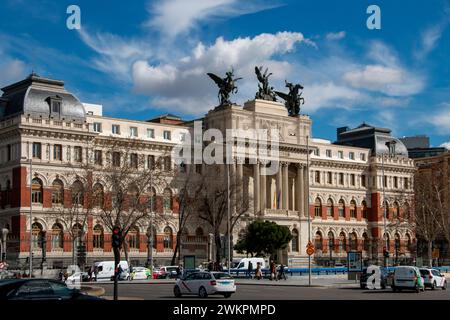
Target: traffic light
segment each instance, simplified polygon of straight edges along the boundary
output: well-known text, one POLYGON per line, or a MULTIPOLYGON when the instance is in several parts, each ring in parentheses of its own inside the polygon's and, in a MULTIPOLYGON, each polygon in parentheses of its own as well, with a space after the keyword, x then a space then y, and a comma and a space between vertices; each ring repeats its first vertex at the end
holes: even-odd
POLYGON ((115 248, 120 248, 121 244, 121 230, 118 226, 114 226, 112 230, 112 247, 115 248))

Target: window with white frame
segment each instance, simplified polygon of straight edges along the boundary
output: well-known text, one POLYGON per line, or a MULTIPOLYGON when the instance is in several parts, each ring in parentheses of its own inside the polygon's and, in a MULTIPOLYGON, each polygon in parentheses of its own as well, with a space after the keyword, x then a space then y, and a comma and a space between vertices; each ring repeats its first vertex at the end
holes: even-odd
POLYGON ((165 130, 164 130, 163 134, 163 138, 166 140, 171 140, 171 131, 165 130))
POLYGON ((343 159, 344 158, 344 154, 343 151, 339 150, 338 153, 338 157, 339 159, 343 159))
POLYGON ((137 137, 138 135, 138 128, 136 127, 130 127, 130 136, 133 137, 137 137))
POLYGON ((93 130, 94 132, 98 132, 98 133, 102 132, 102 124, 98 122, 94 122, 93 125, 93 130))
POLYGON ((147 138, 151 138, 151 139, 155 138, 155 134, 154 129, 150 128, 148 129, 147 130, 147 138))
POLYGON ((114 124, 112 126, 112 133, 115 134, 120 135, 120 125, 114 124))

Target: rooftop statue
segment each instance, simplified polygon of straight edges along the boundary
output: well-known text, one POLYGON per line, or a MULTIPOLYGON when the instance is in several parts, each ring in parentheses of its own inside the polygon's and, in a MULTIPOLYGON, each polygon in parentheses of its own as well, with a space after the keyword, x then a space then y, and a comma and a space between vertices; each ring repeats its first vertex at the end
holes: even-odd
POLYGON ((269 86, 268 80, 272 73, 266 74, 268 73, 268 69, 267 67, 263 74, 263 67, 261 66, 259 67, 255 67, 255 72, 257 76, 259 82, 258 85, 258 91, 255 96, 256 99, 268 100, 271 101, 276 101, 276 95, 274 91, 272 90, 275 88, 269 86))
POLYGON ((301 97, 302 92, 298 92, 304 88, 299 84, 295 84, 295 85, 286 81, 285 80, 286 86, 289 90, 288 94, 276 91, 275 92, 278 96, 284 100, 285 100, 285 106, 290 116, 294 116, 299 115, 300 111, 300 106, 304 103, 304 99, 305 98, 301 97))
POLYGON ((230 95, 238 92, 238 88, 235 84, 235 82, 243 78, 234 78, 233 70, 229 70, 231 71, 226 72, 226 77, 222 79, 222 78, 212 73, 207 73, 208 76, 216 83, 219 88, 218 96, 221 107, 223 105, 228 105, 232 104, 230 100, 230 95))

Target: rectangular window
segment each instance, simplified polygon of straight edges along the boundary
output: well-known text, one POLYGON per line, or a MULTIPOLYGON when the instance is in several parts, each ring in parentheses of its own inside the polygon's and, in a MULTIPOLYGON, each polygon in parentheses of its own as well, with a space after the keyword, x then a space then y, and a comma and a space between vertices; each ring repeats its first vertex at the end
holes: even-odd
POLYGON ((339 173, 339 184, 342 185, 344 184, 344 173, 340 172, 342 173, 339 173))
POLYGON ((320 183, 320 171, 316 171, 315 174, 315 181, 316 183, 320 183))
POLYGON ((365 175, 361 175, 361 183, 362 187, 366 187, 366 176, 365 175))
POLYGON ((366 161, 366 155, 364 153, 360 153, 360 160, 365 161, 366 161))
POLYGON ((394 177, 394 188, 396 188, 397 190, 398 186, 398 177, 394 177))
POLYGON ((409 189, 409 182, 408 178, 404 178, 404 189, 409 189))
POLYGON ((163 133, 163 138, 166 140, 171 140, 171 131, 169 131, 165 130, 163 133))
POLYGON ((137 137, 138 135, 138 128, 136 127, 130 127, 130 136, 133 137, 137 137))
POLYGON ((153 138, 155 138, 155 134, 154 129, 147 129, 147 138, 155 139, 153 138))
POLYGON ((120 135, 120 125, 113 124, 112 127, 112 133, 115 134, 120 135))
POLYGON ((7 146, 7 161, 11 161, 12 159, 12 146, 13 145, 9 144, 7 146))
POLYGON ((121 156, 120 152, 113 152, 112 157, 112 165, 115 167, 120 167, 121 163, 121 156))
POLYGON ((355 186, 355 175, 354 174, 350 174, 350 184, 351 186, 355 186))
POLYGON ((314 155, 316 156, 320 156, 320 151, 317 147, 317 149, 314 149, 314 155))
POLYGON ((332 172, 327 172, 327 182, 328 184, 332 184, 332 172))
POLYGON ((186 140, 186 133, 180 133, 180 141, 183 142, 186 140))
POLYGON ((153 155, 148 155, 147 158, 147 165, 148 169, 154 169, 155 167, 155 156, 153 155))
POLYGON ((328 149, 326 151, 326 156, 329 158, 333 157, 332 156, 332 150, 328 149))
POLYGON ((349 152, 349 159, 354 160, 355 159, 354 152, 349 152))
POLYGON ((95 150, 94 153, 94 163, 97 165, 102 165, 102 151, 100 150, 95 150))
POLYGON ((41 143, 35 142, 34 141, 32 148, 32 154, 33 158, 41 159, 42 151, 42 147, 41 143))
POLYGON ((61 101, 52 101, 52 113, 56 113, 59 114, 61 109, 61 101))
POLYGON ((386 189, 387 187, 387 176, 383 176, 383 184, 386 189))
POLYGON ((338 158, 343 159, 344 158, 343 153, 343 151, 338 151, 338 158))
POLYGON ((136 153, 132 153, 131 155, 130 153, 130 164, 131 168, 137 169, 138 167, 138 155, 136 153))
POLYGON ((93 124, 93 128, 94 132, 98 132, 98 133, 102 132, 102 124, 98 122, 94 122, 93 124))
POLYGON ((62 161, 62 145, 58 144, 55 144, 53 148, 53 159, 56 160, 62 161))
POLYGON ((74 149, 74 161, 78 162, 82 162, 82 147, 78 146, 75 146, 74 149))

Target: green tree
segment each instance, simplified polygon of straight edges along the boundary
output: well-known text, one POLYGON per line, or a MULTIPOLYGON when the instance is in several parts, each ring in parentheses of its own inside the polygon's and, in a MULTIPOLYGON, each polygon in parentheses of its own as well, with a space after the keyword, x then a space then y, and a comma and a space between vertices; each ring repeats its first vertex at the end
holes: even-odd
POLYGON ((233 247, 237 252, 250 254, 252 256, 265 256, 267 255, 274 256, 278 250, 285 249, 292 238, 291 232, 288 227, 279 225, 274 222, 257 220, 247 226, 244 234, 239 237, 237 244, 233 247))

